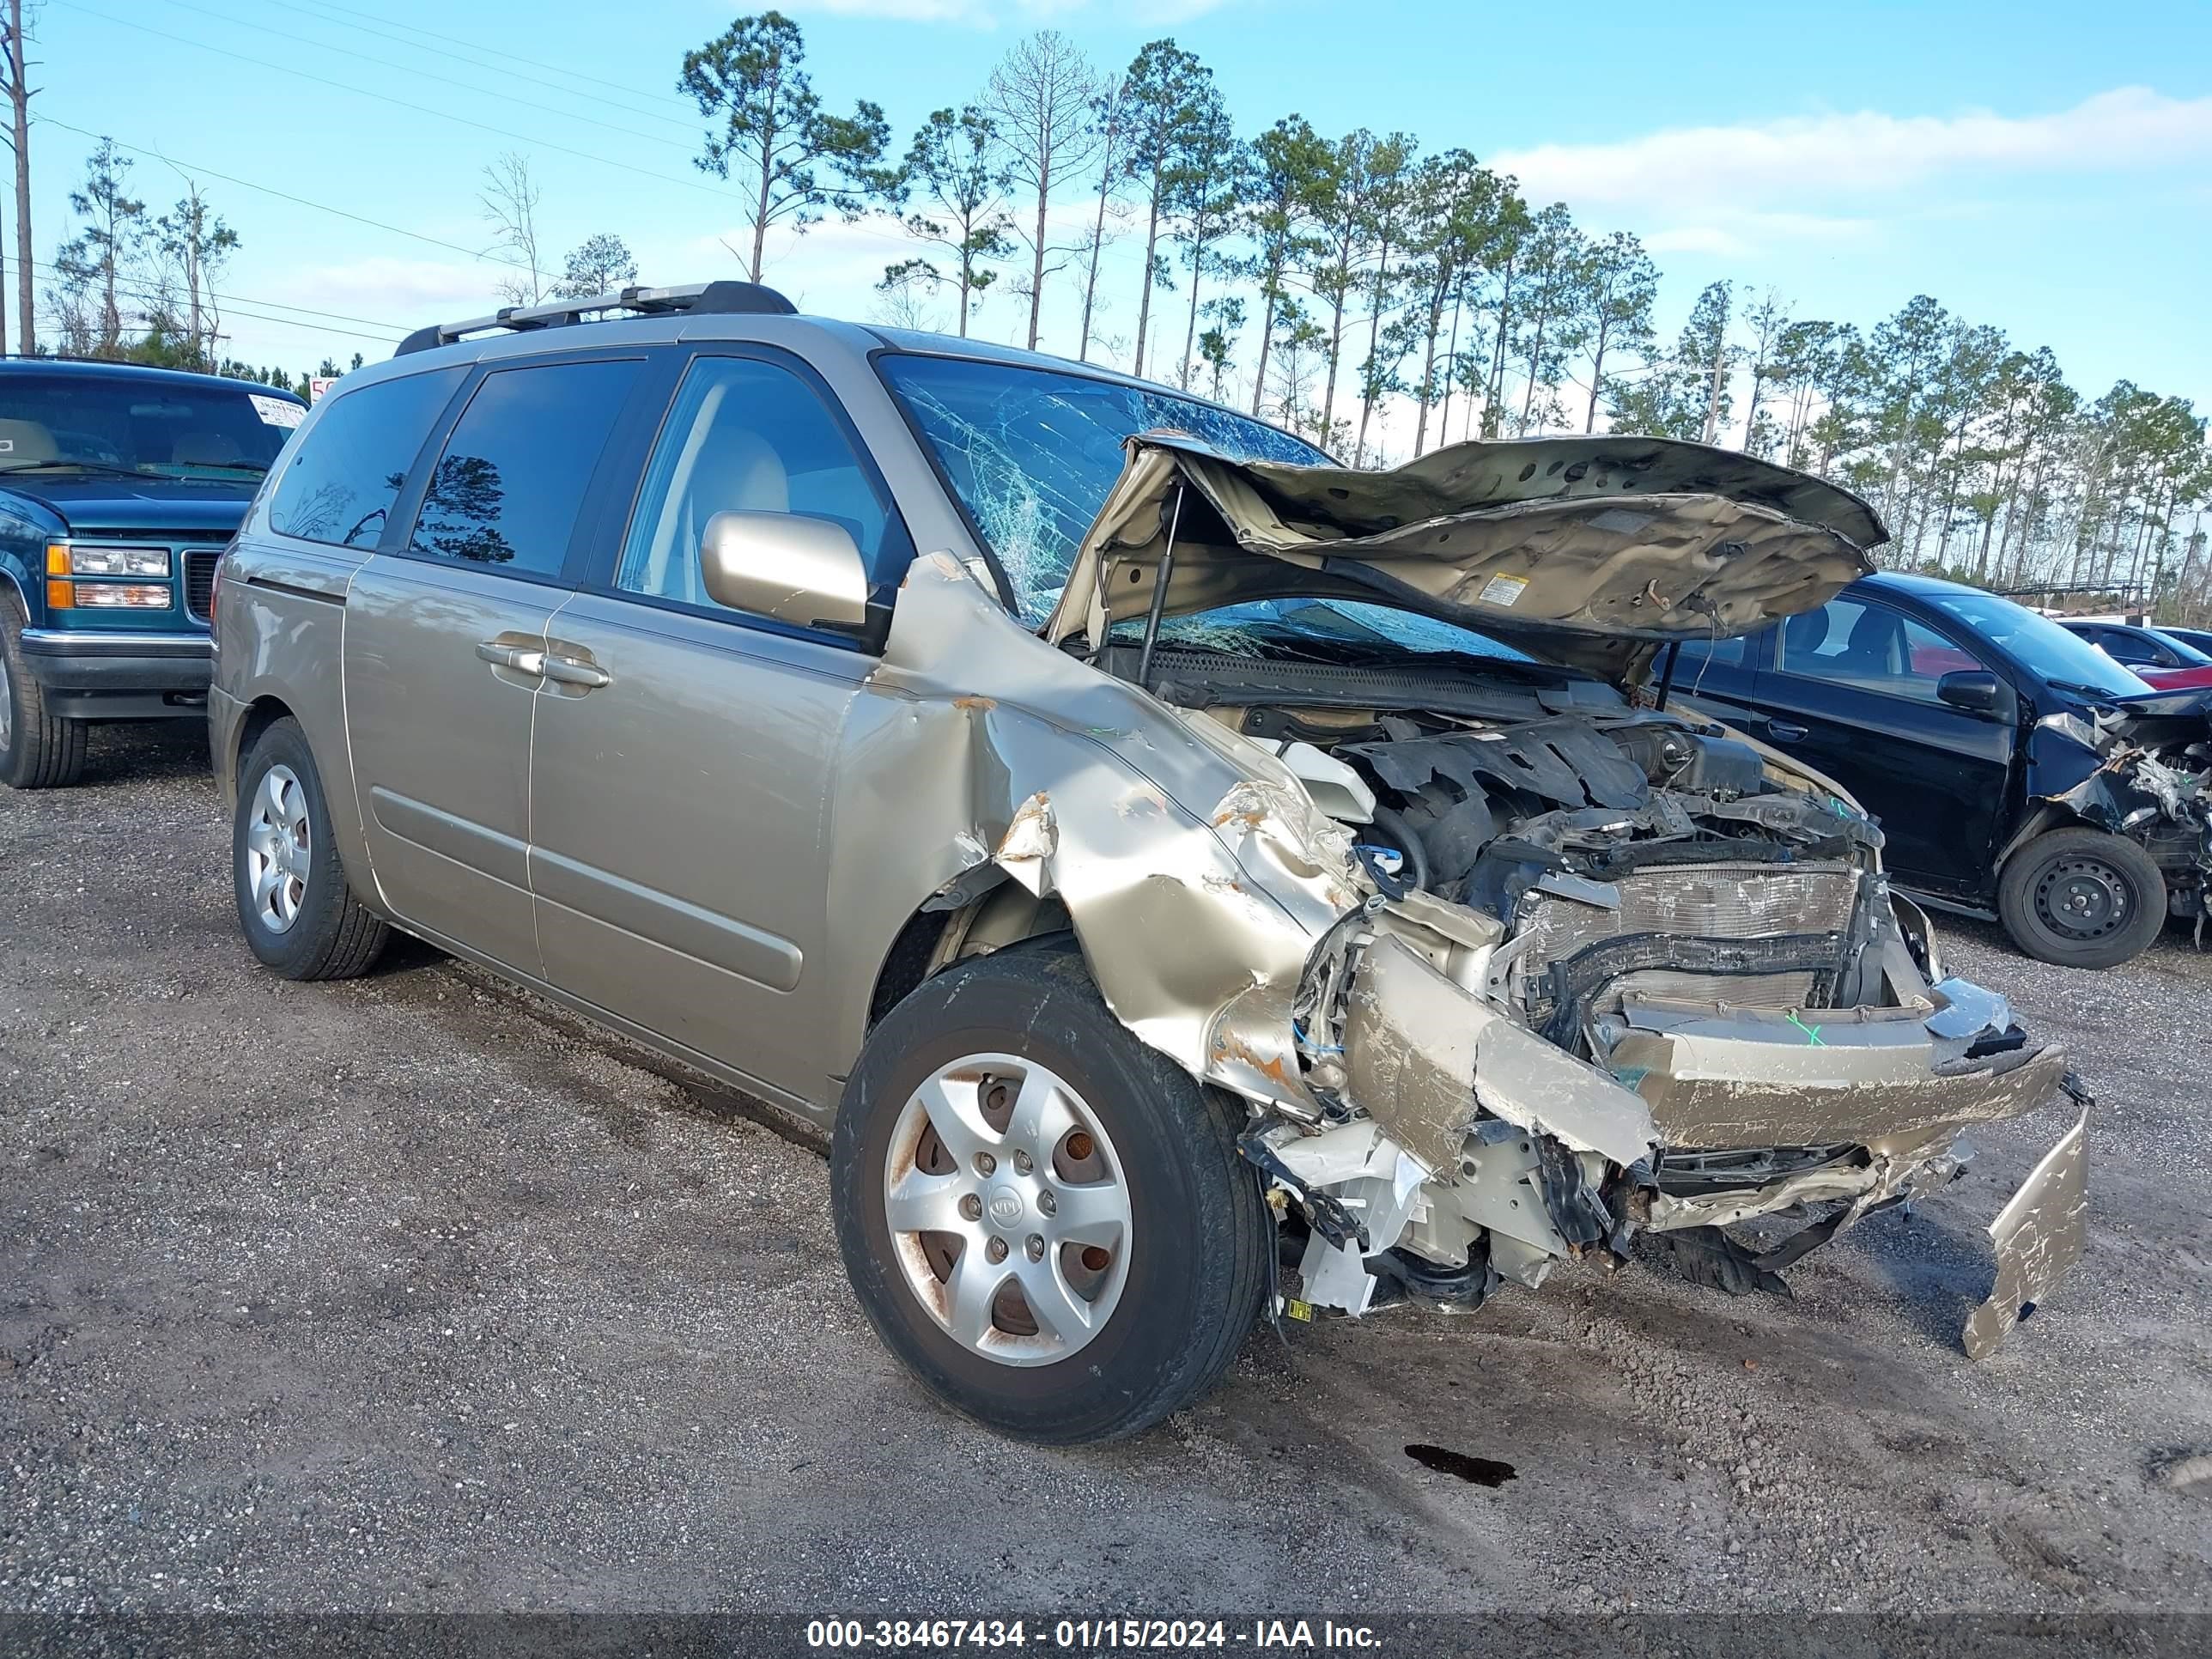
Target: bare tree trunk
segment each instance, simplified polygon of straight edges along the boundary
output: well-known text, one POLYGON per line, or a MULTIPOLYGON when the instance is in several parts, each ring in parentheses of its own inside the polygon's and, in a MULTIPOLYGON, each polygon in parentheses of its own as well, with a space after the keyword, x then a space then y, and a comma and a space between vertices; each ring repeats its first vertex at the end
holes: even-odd
POLYGON ((1486 380, 1482 428, 1485 437, 1498 436, 1498 424, 1495 413, 1504 396, 1504 356, 1510 309, 1510 288, 1501 292, 1498 328, 1494 339, 1491 367, 1486 380))
POLYGON ((1364 464, 1365 439, 1376 398, 1375 375, 1376 355, 1379 346, 1380 313, 1387 290, 1389 258, 1391 249, 1387 239, 1381 246, 1375 294, 1375 304, 1370 312, 1369 350, 1363 374, 1361 416, 1354 452, 1354 466, 1364 464))
POLYGON ((1190 369, 1195 339, 1195 323, 1199 309, 1200 282, 1205 248, 1203 244, 1194 243, 1192 249, 1192 265, 1186 337, 1178 383, 1187 391, 1190 380, 1190 369))
POLYGON ((1114 173, 1110 163, 1103 170, 1081 319, 1079 361, 1087 362, 1088 348, 1091 337, 1099 265, 1103 250, 1103 227, 1114 173))
POLYGON ((1255 417, 1260 415, 1263 402, 1265 381, 1272 341, 1272 331, 1276 314, 1276 289, 1281 279, 1279 270, 1271 274, 1264 286, 1264 311, 1252 411, 1255 417))
POLYGON ((1036 231, 1030 311, 1026 344, 1028 349, 1036 350, 1039 338, 1042 283, 1045 272, 1047 202, 1049 190, 1050 166, 1048 156, 1044 164, 1036 205, 1036 231))
POLYGON ((1158 171, 1156 167, 1151 200, 1142 279, 1142 289, 1132 374, 1139 378, 1142 376, 1152 287, 1160 212, 1160 191, 1158 171))
POLYGON ((1417 424, 1413 453, 1417 459, 1424 453, 1429 421, 1437 340, 1442 331, 1441 306, 1431 306, 1425 331, 1424 363, 1418 403, 1417 424))
POLYGON ((1594 432, 1595 410, 1600 398, 1602 384, 1602 365, 1607 346, 1607 331, 1604 325, 1601 324, 1595 344, 1590 393, 1586 415, 1585 434, 1594 432))
POLYGON ((1346 289, 1340 289, 1333 310, 1328 364, 1322 414, 1322 428, 1325 442, 1334 429, 1333 416, 1334 398, 1338 380, 1343 339, 1343 324, 1346 289))
POLYGON ((1458 360, 1457 343, 1463 296, 1455 293, 1452 321, 1446 351, 1447 369, 1444 382, 1444 392, 1439 413, 1438 447, 1449 445, 1449 416, 1458 360))
POLYGON ((1708 405, 1702 441, 1711 446, 1717 440, 1722 392, 1725 377, 1726 348, 1726 325, 1724 321, 1717 334, 1717 343, 1709 380, 1708 405))

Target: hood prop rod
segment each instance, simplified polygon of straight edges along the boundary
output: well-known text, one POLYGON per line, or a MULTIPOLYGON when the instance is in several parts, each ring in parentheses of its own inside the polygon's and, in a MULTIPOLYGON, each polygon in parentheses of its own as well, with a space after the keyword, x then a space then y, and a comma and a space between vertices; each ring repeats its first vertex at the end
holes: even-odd
POLYGON ((1674 681, 1680 642, 1679 639, 1667 642, 1661 678, 1653 707, 1655 712, 1664 712, 1674 681))
POLYGON ((1179 481, 1173 498, 1164 549, 1156 568, 1154 586, 1150 599, 1137 673, 1137 682, 1142 690, 1152 690, 1152 666, 1168 589, 1172 575, 1174 551, 1185 488, 1179 481))

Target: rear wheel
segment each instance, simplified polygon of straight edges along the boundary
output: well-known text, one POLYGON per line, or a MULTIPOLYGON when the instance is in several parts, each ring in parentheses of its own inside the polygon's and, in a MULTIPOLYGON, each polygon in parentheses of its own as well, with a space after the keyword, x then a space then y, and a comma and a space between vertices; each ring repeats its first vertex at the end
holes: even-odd
POLYGON ((20 644, 25 620, 10 599, 0 592, 0 782, 21 790, 73 786, 80 780, 86 758, 88 737, 86 722, 49 714, 41 685, 29 674, 20 644))
POLYGON ((1024 945, 962 964, 925 983, 874 1028, 847 1088, 833 1142, 832 1182, 841 1248, 860 1302, 887 1346, 945 1401, 1002 1432, 1048 1444, 1095 1442, 1135 1434, 1205 1394, 1232 1359, 1260 1313, 1273 1230, 1256 1174, 1236 1148, 1242 1109, 1136 1040, 1108 1010, 1072 945, 1024 945))
POLYGON ((240 772, 238 805, 234 822, 234 889, 240 924, 249 946, 262 963, 286 978, 307 981, 354 977, 368 970, 389 941, 388 926, 365 908, 354 892, 330 829, 330 816, 313 755, 299 724, 289 717, 276 720, 260 735, 240 772))
POLYGON ((2039 836, 2008 860, 2000 877, 1997 908, 2007 931, 2023 951, 2038 959, 2062 965, 2100 969, 2123 963, 2140 953, 2157 936, 2166 917, 2167 896, 2162 876, 2147 852, 2133 841, 2086 826, 2072 826, 2039 836))

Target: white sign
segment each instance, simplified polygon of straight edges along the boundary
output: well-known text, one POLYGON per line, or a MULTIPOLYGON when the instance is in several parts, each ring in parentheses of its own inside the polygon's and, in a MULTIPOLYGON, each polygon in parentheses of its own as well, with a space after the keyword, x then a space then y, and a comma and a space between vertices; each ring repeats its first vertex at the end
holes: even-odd
POLYGON ((298 403, 289 399, 248 393, 249 399, 261 421, 266 424, 283 428, 295 428, 301 422, 306 411, 298 403))
POLYGON ((330 387, 336 384, 337 377, 309 377, 309 398, 311 403, 319 401, 330 387))

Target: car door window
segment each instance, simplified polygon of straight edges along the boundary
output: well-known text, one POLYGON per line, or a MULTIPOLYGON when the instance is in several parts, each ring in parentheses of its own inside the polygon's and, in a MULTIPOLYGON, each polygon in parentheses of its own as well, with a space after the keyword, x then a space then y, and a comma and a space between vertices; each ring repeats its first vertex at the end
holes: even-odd
POLYGON ((335 545, 374 547, 385 532, 386 519, 433 426, 466 371, 455 368, 389 380, 340 392, 307 432, 284 469, 270 506, 270 526, 278 534, 335 545))
POLYGON ((642 364, 636 359, 595 359, 495 371, 484 377, 446 442, 416 517, 409 550, 416 555, 499 568, 512 572, 553 577, 561 572, 592 473, 642 364))
POLYGON ((2113 659, 2130 665, 2170 666, 2158 648, 2136 635, 2121 629, 2104 629, 2097 633, 2096 641, 2113 659))
POLYGON ((711 610, 722 610, 704 591, 698 556, 708 521, 718 512, 734 510, 790 514, 824 520, 846 528, 860 552, 872 586, 897 580, 911 551, 902 527, 890 514, 845 430, 821 395, 799 374, 776 363, 750 358, 709 357, 696 361, 685 376, 650 460, 617 570, 615 585, 627 592, 711 610))
POLYGON ((1974 655, 1936 632, 1886 606, 1841 596, 1819 609, 1789 619, 1781 630, 1778 668, 1782 673, 1822 680, 1869 692, 1937 703, 1936 684, 1946 673, 1984 667, 1974 655))

